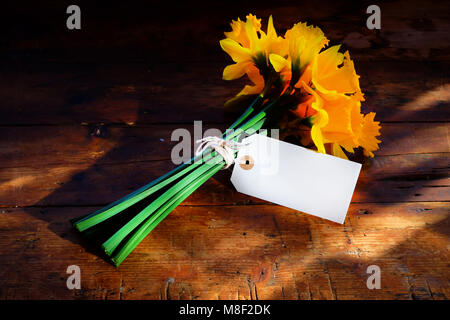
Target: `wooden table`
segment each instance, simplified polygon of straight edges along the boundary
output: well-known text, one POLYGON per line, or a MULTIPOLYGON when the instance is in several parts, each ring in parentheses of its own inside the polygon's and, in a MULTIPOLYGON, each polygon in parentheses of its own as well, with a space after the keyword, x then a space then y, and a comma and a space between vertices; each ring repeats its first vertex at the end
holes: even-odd
POLYGON ((274 2, 248 2, 244 5, 221 3, 202 5, 190 2, 164 8, 164 1, 150 5, 128 2, 120 7, 95 8, 92 4, 81 2, 82 30, 70 31, 65 28, 65 6, 50 3, 6 8, 5 14, 12 19, 3 40, 0 88, 0 299, 446 299, 450 298, 449 267, 449 178, 450 22, 447 2, 405 1, 381 2, 382 30, 367 30, 367 4, 295 1, 279 5, 274 2), (172 146, 171 133, 176 128, 192 128, 193 120, 202 120, 205 128, 224 128, 231 119, 223 110, 223 103, 239 90, 245 81, 228 82, 221 80, 222 68, 231 61, 219 48, 218 43, 230 20, 252 11, 265 19, 272 13, 277 28, 283 31, 297 21, 307 21, 321 27, 333 43, 343 43, 354 59, 366 97, 363 112, 375 111, 382 124, 381 148, 373 159, 366 159, 344 226, 236 193, 229 181, 230 171, 222 171, 186 200, 145 239, 118 269, 99 258, 70 226, 69 219, 88 213, 130 192, 174 167, 169 160, 172 146), (67 290, 68 265, 78 265, 81 270, 81 290, 67 290), (366 284, 370 264, 381 267, 381 290, 369 290, 366 284))

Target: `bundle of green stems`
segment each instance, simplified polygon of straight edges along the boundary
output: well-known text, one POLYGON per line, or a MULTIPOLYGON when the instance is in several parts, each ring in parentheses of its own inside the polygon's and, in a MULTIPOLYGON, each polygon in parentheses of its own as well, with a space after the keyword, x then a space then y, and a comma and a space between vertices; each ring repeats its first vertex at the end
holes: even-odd
MULTIPOLYGON (((194 157, 188 162, 180 165, 171 171, 137 190, 97 211, 82 217, 72 220, 73 225, 88 238, 99 244, 114 265, 119 266, 141 241, 176 207, 217 172, 225 166, 222 156, 213 150, 206 150, 201 154, 194 157), (152 201, 142 201, 151 196, 152 201)), ((239 141, 244 136, 250 135, 261 129, 268 118, 268 114, 276 108, 282 98, 288 96, 287 92, 275 99, 265 99, 263 93, 260 93, 245 111, 226 131, 221 138, 225 140, 239 141)))

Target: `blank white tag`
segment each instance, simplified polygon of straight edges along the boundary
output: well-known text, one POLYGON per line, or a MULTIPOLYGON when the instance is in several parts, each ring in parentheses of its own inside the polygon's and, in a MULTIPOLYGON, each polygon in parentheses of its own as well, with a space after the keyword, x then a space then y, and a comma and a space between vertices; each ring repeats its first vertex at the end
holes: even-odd
POLYGON ((249 144, 240 149, 237 156, 231 178, 231 182, 239 192, 326 219, 343 224, 361 168, 361 164, 329 155, 323 154, 298 146, 258 134, 253 134, 242 141, 249 144))

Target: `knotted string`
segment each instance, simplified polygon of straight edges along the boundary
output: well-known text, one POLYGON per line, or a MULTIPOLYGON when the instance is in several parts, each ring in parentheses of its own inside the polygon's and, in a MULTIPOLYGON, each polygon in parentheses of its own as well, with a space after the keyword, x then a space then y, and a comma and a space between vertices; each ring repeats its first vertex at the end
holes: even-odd
POLYGON ((226 164, 223 169, 226 169, 233 164, 235 159, 234 155, 235 151, 244 146, 248 145, 248 143, 241 143, 236 141, 230 140, 225 140, 221 138, 214 136, 209 136, 202 139, 195 141, 200 144, 195 152, 196 156, 202 154, 206 149, 210 148, 214 150, 223 157, 226 164))

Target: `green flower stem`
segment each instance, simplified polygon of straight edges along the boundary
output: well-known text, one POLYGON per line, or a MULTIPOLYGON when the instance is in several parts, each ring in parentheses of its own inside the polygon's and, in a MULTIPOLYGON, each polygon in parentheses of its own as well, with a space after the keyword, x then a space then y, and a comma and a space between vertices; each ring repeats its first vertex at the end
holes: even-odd
POLYGON ((119 251, 119 252, 112 257, 112 260, 116 266, 119 266, 141 241, 176 207, 198 188, 201 185, 210 178, 223 167, 224 163, 223 162, 212 166, 208 165, 210 168, 194 182, 180 192, 163 206, 134 233, 131 237, 119 251))
POLYGON ((75 224, 76 228, 80 231, 83 231, 98 224, 120 212, 121 212, 129 207, 157 191, 169 184, 193 169, 196 166, 200 165, 200 162, 197 162, 174 175, 143 191, 133 196, 127 198, 114 206, 86 219, 80 221, 75 224))
MULTIPOLYGON (((199 158, 204 158, 206 154, 211 152, 209 150, 207 153, 198 156, 192 157, 190 162, 185 163, 179 166, 168 173, 158 178, 146 185, 118 200, 86 216, 81 218, 74 222, 75 227, 80 231, 83 231, 100 223, 121 212, 136 203, 159 190, 170 183, 174 181, 195 168, 195 166, 188 166, 188 164, 192 164, 192 162, 197 165, 199 164, 197 160, 199 158)), ((243 121, 254 111, 254 107, 263 97, 262 95, 258 95, 247 109, 238 119, 235 123, 230 126, 228 130, 232 129, 243 121)))
MULTIPOLYGON (((152 214, 158 208, 201 176, 210 165, 207 161, 215 161, 215 163, 222 158, 219 154, 211 159, 211 155, 201 160, 204 162, 198 162, 194 164, 196 165, 204 163, 194 171, 178 182, 172 187, 161 195, 148 206, 129 221, 112 236, 108 240, 104 242, 102 246, 107 254, 110 255, 127 235, 152 214)), ((236 133, 243 132, 247 129, 253 129, 253 132, 248 132, 248 134, 252 134, 262 126, 264 114, 259 114, 246 123, 240 131, 236 133), (251 128, 256 126, 258 128, 251 128)), ((150 189, 144 192, 132 199, 128 200, 137 202, 146 197, 151 191, 150 189)), ((227 139, 233 139, 232 134, 227 139)), ((180 172, 181 175, 184 172, 180 172)))
MULTIPOLYGON (((116 266, 120 264, 148 233, 152 231, 173 209, 224 166, 223 158, 218 155, 209 162, 206 162, 199 168, 181 181, 170 190, 167 191, 130 221, 120 230, 103 244, 106 253, 109 255, 117 248, 126 236, 140 224, 145 221, 112 259, 116 266), (222 158, 221 162, 214 165, 210 163, 217 160, 222 158), (160 207, 156 212, 153 210, 160 207), (162 206, 161 207, 161 203, 166 203, 162 206)), ((242 126, 241 133, 245 131, 250 135, 260 129, 265 119, 262 118, 263 114, 259 114, 242 126)))
MULTIPOLYGON (((183 164, 175 168, 171 171, 158 178, 129 194, 121 198, 94 212, 76 220, 75 225, 76 226, 82 221, 88 220, 89 219, 107 210, 108 209, 113 207, 126 200, 131 198, 140 193, 150 188, 158 183, 174 174, 182 169, 187 166, 188 162, 183 164)), ((78 230, 83 231, 81 230, 77 227, 78 230)))
MULTIPOLYGON (((200 162, 193 164, 199 167, 182 179, 156 199, 149 205, 130 220, 103 244, 102 246, 107 254, 110 255, 125 237, 148 217, 157 209, 180 192, 187 186, 193 183, 197 178, 202 176, 210 167, 209 163, 204 163, 199 166, 200 162)), ((220 155, 210 160, 212 161, 219 160, 220 155)), ((210 159, 206 159, 203 161, 207 161, 210 159)), ((145 197, 146 195, 141 196, 145 197)))
POLYGON ((239 125, 241 123, 254 111, 254 107, 259 101, 263 99, 264 95, 263 94, 259 94, 250 105, 244 112, 229 128, 229 129, 233 129, 239 125))
MULTIPOLYGON (((78 220, 74 224, 78 230, 83 231, 92 227, 108 219, 170 184, 175 182, 175 184, 167 190, 149 205, 130 220, 101 245, 109 256, 113 255, 112 261, 118 266, 149 232, 155 228, 173 209, 224 166, 223 158, 214 151, 208 150, 202 154, 191 158, 191 163, 184 163, 168 173, 115 202, 101 209, 78 220), (126 237, 132 233, 131 237, 118 249, 126 237)), ((252 116, 255 111, 255 105, 262 100, 263 96, 259 95, 246 110, 228 129, 222 136, 225 140, 238 139, 244 133, 251 135, 262 127, 266 119, 268 110, 275 105, 279 98, 267 103, 262 110, 252 116), (231 129, 236 129, 230 134, 231 129)))

